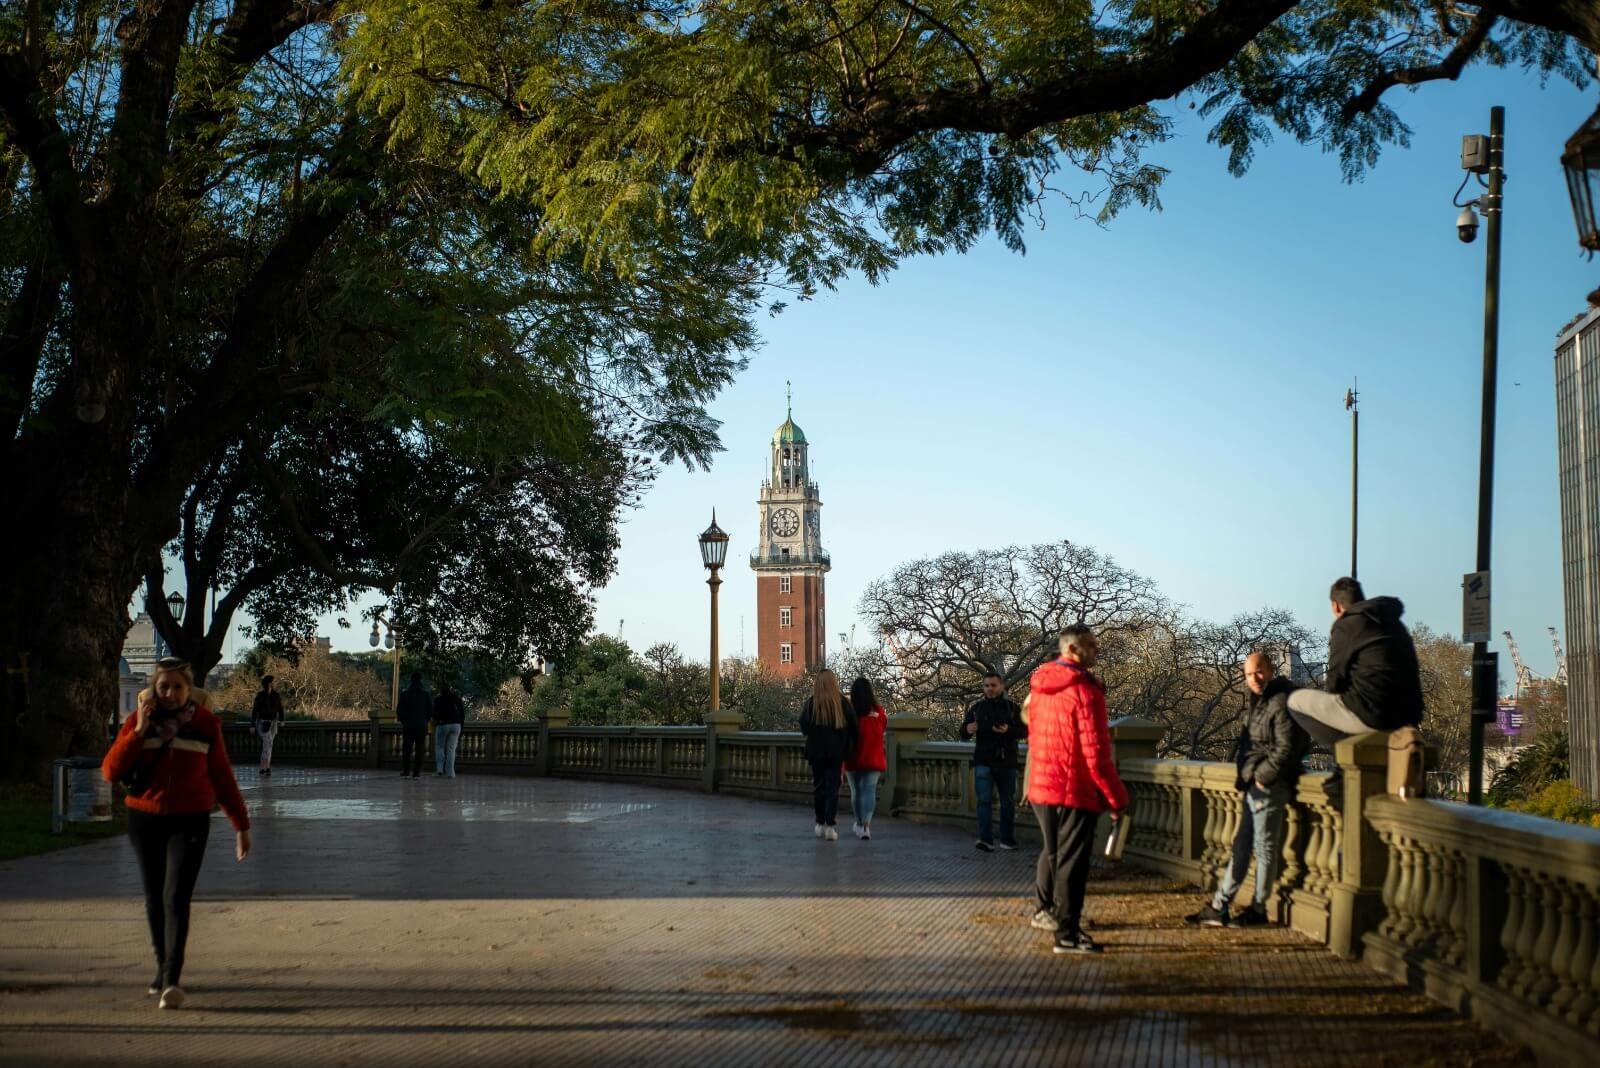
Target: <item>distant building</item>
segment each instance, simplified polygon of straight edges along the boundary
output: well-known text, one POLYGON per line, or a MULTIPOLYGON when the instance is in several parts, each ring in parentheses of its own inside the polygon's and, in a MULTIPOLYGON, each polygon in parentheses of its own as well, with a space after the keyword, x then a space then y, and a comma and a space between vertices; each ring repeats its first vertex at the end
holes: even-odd
POLYGON ((822 666, 825 661, 825 622, 824 581, 831 566, 829 554, 821 546, 821 506, 819 485, 809 479, 808 443, 804 434, 792 419, 792 411, 771 439, 769 478, 762 482, 759 499, 761 526, 756 548, 750 552, 750 565, 757 575, 758 658, 779 677, 795 678, 822 666))
POLYGON ((139 612, 131 623, 125 637, 122 655, 130 674, 147 680, 157 661, 168 654, 168 646, 147 613, 139 612))
POLYGON ((1590 797, 1600 798, 1600 308, 1593 307, 1565 327, 1558 336, 1555 355, 1556 425, 1560 495, 1562 568, 1567 650, 1570 757, 1573 780, 1590 797))

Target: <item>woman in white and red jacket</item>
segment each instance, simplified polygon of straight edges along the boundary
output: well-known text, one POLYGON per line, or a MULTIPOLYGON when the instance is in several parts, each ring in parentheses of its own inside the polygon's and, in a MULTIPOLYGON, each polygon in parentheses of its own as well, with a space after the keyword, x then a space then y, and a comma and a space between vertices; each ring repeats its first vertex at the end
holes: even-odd
POLYGON ((858 677, 852 685, 850 693, 851 712, 856 716, 857 732, 855 743, 843 766, 850 784, 851 802, 855 818, 854 832, 860 840, 871 840, 871 819, 875 809, 877 784, 886 767, 885 735, 887 719, 884 709, 878 704, 871 683, 864 677, 858 677))
POLYGON ((126 721, 101 765, 105 779, 126 784, 129 836, 137 856, 145 894, 146 912, 158 968, 147 992, 160 995, 159 1008, 179 1009, 185 996, 180 984, 189 924, 191 900, 208 840, 211 813, 220 802, 236 832, 236 856, 241 862, 251 850, 250 821, 224 745, 221 723, 212 711, 191 701, 194 679, 187 661, 164 657, 152 674, 150 695, 142 700, 136 713, 126 721))

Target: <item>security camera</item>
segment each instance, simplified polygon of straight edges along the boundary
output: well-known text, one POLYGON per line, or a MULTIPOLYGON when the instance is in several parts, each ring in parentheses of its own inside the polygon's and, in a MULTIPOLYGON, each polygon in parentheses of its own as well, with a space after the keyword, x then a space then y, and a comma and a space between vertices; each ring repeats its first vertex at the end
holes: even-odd
POLYGON ((1457 218, 1456 225, 1459 238, 1463 243, 1470 243, 1475 240, 1479 226, 1479 220, 1473 208, 1469 206, 1461 211, 1457 218))

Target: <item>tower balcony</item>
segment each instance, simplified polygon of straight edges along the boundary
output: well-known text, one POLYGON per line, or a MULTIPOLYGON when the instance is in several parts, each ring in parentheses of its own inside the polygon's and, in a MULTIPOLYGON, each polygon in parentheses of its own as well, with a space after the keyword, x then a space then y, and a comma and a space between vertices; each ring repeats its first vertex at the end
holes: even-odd
POLYGON ((758 549, 751 551, 749 555, 750 566, 757 569, 772 568, 796 568, 819 567, 826 571, 831 568, 831 557, 827 550, 820 549, 799 553, 765 553, 758 549))

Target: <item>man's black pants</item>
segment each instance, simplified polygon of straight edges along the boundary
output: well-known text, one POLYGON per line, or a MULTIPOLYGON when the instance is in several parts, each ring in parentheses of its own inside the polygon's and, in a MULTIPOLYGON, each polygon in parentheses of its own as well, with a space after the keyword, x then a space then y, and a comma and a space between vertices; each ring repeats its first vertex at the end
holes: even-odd
POLYGON ((144 893, 148 924, 162 986, 179 985, 183 969, 193 893, 205 852, 209 833, 210 813, 197 813, 164 815, 127 809, 129 835, 137 857, 144 893))
POLYGON ((1036 895, 1038 908, 1045 910, 1058 920, 1060 933, 1073 934, 1079 931, 1098 814, 1087 810, 1067 807, 1034 805, 1033 810, 1044 839, 1036 871, 1036 895))
POLYGON ((408 726, 403 728, 402 753, 402 774, 419 775, 426 745, 427 731, 426 727, 414 728, 408 726))

